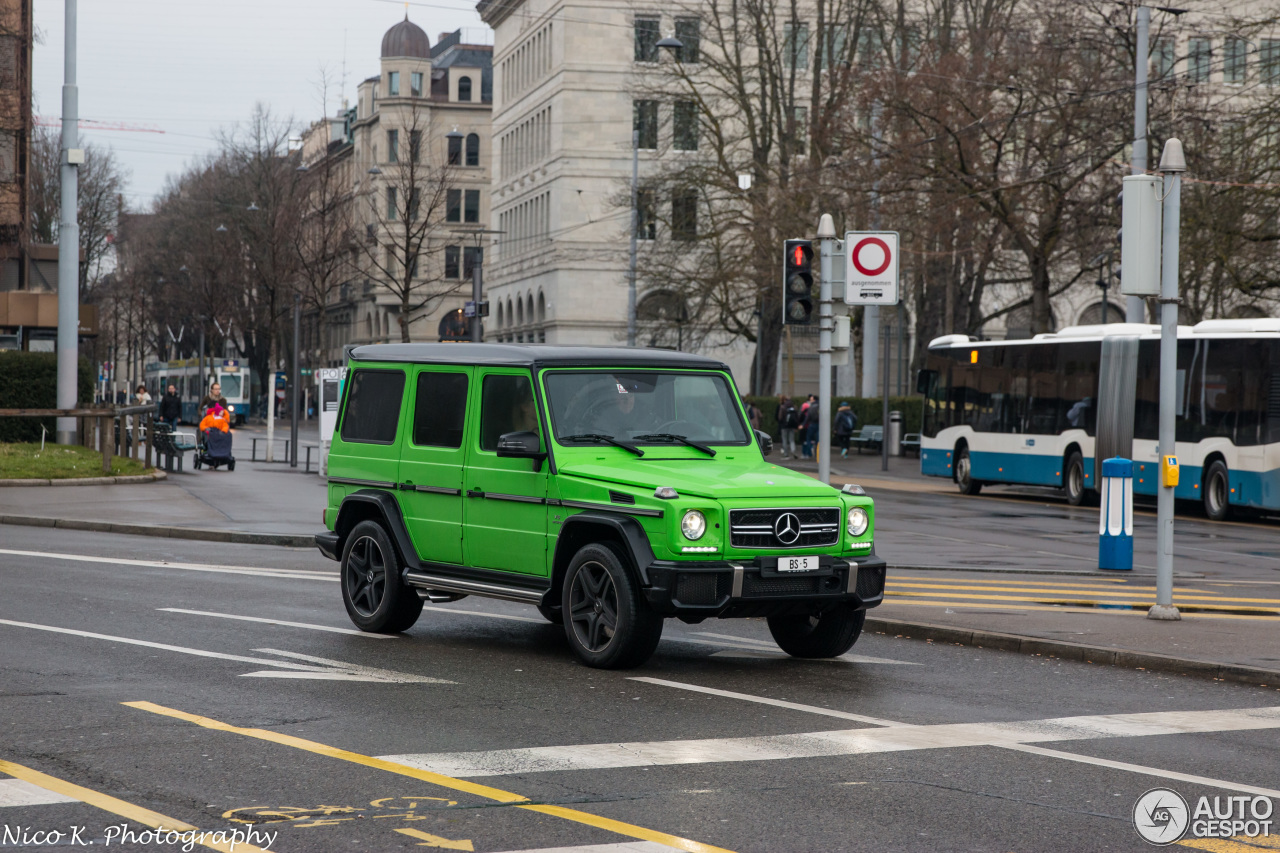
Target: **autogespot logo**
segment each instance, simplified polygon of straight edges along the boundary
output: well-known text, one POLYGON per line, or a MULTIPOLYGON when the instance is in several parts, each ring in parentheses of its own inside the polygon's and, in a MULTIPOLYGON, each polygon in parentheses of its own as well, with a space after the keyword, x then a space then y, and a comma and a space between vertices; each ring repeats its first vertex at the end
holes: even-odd
POLYGON ((1187 802, 1176 792, 1166 788, 1155 788, 1144 793, 1135 804, 1132 817, 1135 828, 1140 836, 1149 843, 1161 846, 1172 844, 1182 839, 1188 829, 1190 817, 1187 802))

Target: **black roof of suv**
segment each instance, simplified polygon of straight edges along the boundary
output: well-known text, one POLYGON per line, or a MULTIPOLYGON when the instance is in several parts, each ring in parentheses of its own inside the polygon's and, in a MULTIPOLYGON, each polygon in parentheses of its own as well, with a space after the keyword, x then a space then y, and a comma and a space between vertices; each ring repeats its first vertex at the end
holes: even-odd
POLYGON ((562 346, 474 343, 401 343, 359 346, 351 351, 351 358, 358 361, 472 365, 551 366, 582 366, 639 367, 729 370, 728 366, 718 360, 670 350, 616 347, 562 346))

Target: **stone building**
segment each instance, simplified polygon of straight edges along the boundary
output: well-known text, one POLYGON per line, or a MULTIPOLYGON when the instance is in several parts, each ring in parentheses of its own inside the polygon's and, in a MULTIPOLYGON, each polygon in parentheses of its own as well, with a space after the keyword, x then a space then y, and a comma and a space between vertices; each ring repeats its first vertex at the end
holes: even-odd
POLYGON ((301 159, 312 191, 303 226, 315 229, 316 254, 330 259, 332 278, 323 290, 324 312, 308 315, 302 347, 314 366, 343 365, 345 345, 400 341, 401 291, 408 291, 412 307, 407 318, 413 341, 460 339, 468 334, 461 306, 471 295, 471 267, 487 246, 465 232, 483 230, 490 222, 489 204, 492 89, 492 46, 484 43, 488 34, 462 30, 442 35, 433 47, 426 32, 407 18, 387 31, 382 42, 379 74, 358 84, 356 104, 313 124, 302 137, 301 159))

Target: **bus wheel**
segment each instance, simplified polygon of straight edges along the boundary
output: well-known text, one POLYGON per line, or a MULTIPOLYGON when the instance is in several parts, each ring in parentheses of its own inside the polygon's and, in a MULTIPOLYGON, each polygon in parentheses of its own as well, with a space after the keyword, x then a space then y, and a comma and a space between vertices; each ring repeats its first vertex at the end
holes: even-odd
POLYGON ((1228 468, 1222 460, 1215 460, 1209 466, 1204 474, 1202 486, 1204 510, 1209 519, 1216 521, 1226 520, 1230 510, 1229 499, 1229 475, 1228 468))
POLYGON ((956 451, 955 458, 955 474, 956 482, 960 492, 967 495, 976 495, 980 492, 982 484, 972 478, 971 462, 968 449, 964 447, 956 451))
POLYGON ((1084 483, 1083 459, 1080 451, 1073 451, 1069 457, 1065 468, 1064 489, 1069 505, 1074 506, 1079 506, 1085 502, 1086 490, 1084 483))

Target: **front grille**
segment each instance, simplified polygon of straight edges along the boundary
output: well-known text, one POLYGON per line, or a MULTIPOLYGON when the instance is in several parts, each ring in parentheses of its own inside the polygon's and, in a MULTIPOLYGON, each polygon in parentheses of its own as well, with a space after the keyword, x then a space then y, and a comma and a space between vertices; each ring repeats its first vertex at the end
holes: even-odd
POLYGON ((839 541, 840 510, 836 508, 800 508, 796 509, 742 509, 730 511, 731 544, 735 547, 765 549, 804 548, 833 545, 839 541), (800 524, 800 536, 795 542, 784 544, 775 534, 778 518, 786 513, 794 514, 800 524))
POLYGON ((868 568, 858 567, 855 592, 858 597, 865 600, 880 597, 883 593, 885 581, 885 567, 868 568))
POLYGON ((818 593, 820 585, 824 578, 815 576, 767 578, 749 574, 744 577, 743 597, 786 596, 813 595, 818 593))
POLYGON ((722 572, 682 572, 677 575, 674 599, 684 605, 713 605, 719 602, 722 597, 727 594, 731 580, 730 575, 722 572))

